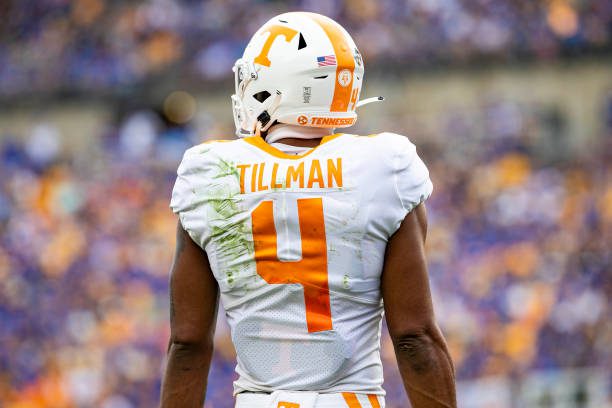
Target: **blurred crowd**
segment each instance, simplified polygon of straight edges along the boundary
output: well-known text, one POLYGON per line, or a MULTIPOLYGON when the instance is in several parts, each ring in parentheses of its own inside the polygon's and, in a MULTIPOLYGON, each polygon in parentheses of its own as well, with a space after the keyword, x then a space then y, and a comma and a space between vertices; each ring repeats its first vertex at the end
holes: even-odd
POLYGON ((3 0, 0 6, 0 95, 47 91, 125 90, 125 86, 135 86, 155 82, 159 75, 170 72, 173 77, 212 80, 228 77, 232 64, 240 55, 248 39, 265 20, 280 12, 300 10, 320 12, 336 19, 352 33, 366 61, 410 67, 444 63, 455 64, 468 61, 495 60, 505 61, 526 58, 549 60, 565 54, 580 54, 610 49, 612 5, 608 0, 293 0, 282 1, 262 0, 114 0, 3 0))
MULTIPOLYGON (((116 124, 111 123, 99 136, 99 144, 86 153, 68 152, 52 124, 33 123, 31 133, 20 139, 0 134, 0 378, 0 400, 5 408, 59 408, 82 407, 123 408, 156 406, 168 334, 167 279, 173 251, 175 219, 168 207, 175 169, 183 149, 200 139, 197 121, 182 127, 166 127, 153 112, 135 112, 116 124)), ((446 111, 435 135, 396 118, 397 125, 407 128, 431 171, 435 192, 427 203, 429 212, 428 257, 438 319, 447 338, 460 380, 499 375, 519 378, 532 369, 610 366, 610 323, 612 215, 612 102, 608 106, 600 138, 577 151, 570 147, 563 116, 544 107, 521 106, 505 101, 488 101, 478 112, 446 111)), ((207 408, 231 408, 234 354, 226 324, 220 319, 207 408)), ((389 337, 382 337, 389 408, 406 407, 389 337)))

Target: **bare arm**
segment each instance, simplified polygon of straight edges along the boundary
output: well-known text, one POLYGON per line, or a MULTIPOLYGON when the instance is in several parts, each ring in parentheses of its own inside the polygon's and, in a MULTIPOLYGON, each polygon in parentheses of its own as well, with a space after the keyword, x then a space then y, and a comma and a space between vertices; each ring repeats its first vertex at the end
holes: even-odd
POLYGON ((427 229, 427 222, 425 206, 421 204, 408 214, 397 231, 388 242, 382 279, 382 290, 388 327, 394 346, 399 368, 407 394, 414 408, 456 407, 454 368, 444 338, 435 321, 429 285, 424 246, 427 229))
POLYGON ((190 237, 179 222, 177 228, 177 241, 170 281, 170 307, 171 335, 168 351, 168 360, 163 380, 161 396, 161 408, 201 408, 204 404, 207 381, 213 349, 213 341, 218 303, 218 287, 210 268, 207 255, 190 237))

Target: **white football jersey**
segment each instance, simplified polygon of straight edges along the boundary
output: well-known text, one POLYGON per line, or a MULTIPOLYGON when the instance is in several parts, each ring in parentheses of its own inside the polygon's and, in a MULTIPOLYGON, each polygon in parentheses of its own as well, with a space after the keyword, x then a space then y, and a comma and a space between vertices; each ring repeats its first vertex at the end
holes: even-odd
POLYGON ((366 137, 347 134, 326 136, 319 146, 301 155, 288 155, 269 145, 259 137, 202 144, 187 150, 180 166, 170 205, 194 241, 206 251, 219 288, 237 355, 235 391, 271 392, 277 390, 332 392, 353 392, 383 394, 383 373, 380 355, 380 335, 383 310, 380 288, 380 279, 387 242, 408 213, 431 194, 432 186, 427 169, 410 140, 397 134, 384 133, 366 137))

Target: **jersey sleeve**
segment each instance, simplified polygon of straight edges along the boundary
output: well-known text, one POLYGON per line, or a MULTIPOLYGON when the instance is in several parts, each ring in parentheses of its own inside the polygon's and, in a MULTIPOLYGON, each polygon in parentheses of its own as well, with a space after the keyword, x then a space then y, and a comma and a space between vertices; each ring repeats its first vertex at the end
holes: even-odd
POLYGON ((426 166, 422 160, 417 154, 415 145, 405 137, 398 135, 397 152, 395 159, 395 167, 394 176, 396 189, 401 204, 406 214, 428 198, 431 194, 433 190, 433 186, 429 176, 429 172, 426 166))
POLYGON ((433 189, 428 170, 426 166, 418 155, 415 146, 406 136, 390 133, 382 133, 380 139, 384 144, 385 155, 388 159, 388 164, 385 168, 389 175, 388 180, 389 192, 385 194, 386 200, 382 205, 384 209, 384 226, 387 237, 395 233, 408 213, 430 196, 433 189))
POLYGON ((206 218, 201 203, 205 186, 205 164, 201 153, 195 147, 186 151, 180 164, 177 171, 177 177, 173 189, 170 204, 172 211, 178 215, 182 226, 187 231, 194 241, 202 245, 202 232, 205 228, 206 218))

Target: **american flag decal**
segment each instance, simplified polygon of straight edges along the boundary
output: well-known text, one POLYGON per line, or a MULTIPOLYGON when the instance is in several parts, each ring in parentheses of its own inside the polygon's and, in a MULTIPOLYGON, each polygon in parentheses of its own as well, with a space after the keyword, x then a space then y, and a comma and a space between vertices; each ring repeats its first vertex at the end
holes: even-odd
POLYGON ((337 65, 336 59, 335 55, 330 55, 326 56, 323 56, 317 57, 317 62, 319 67, 328 66, 332 66, 337 65))

